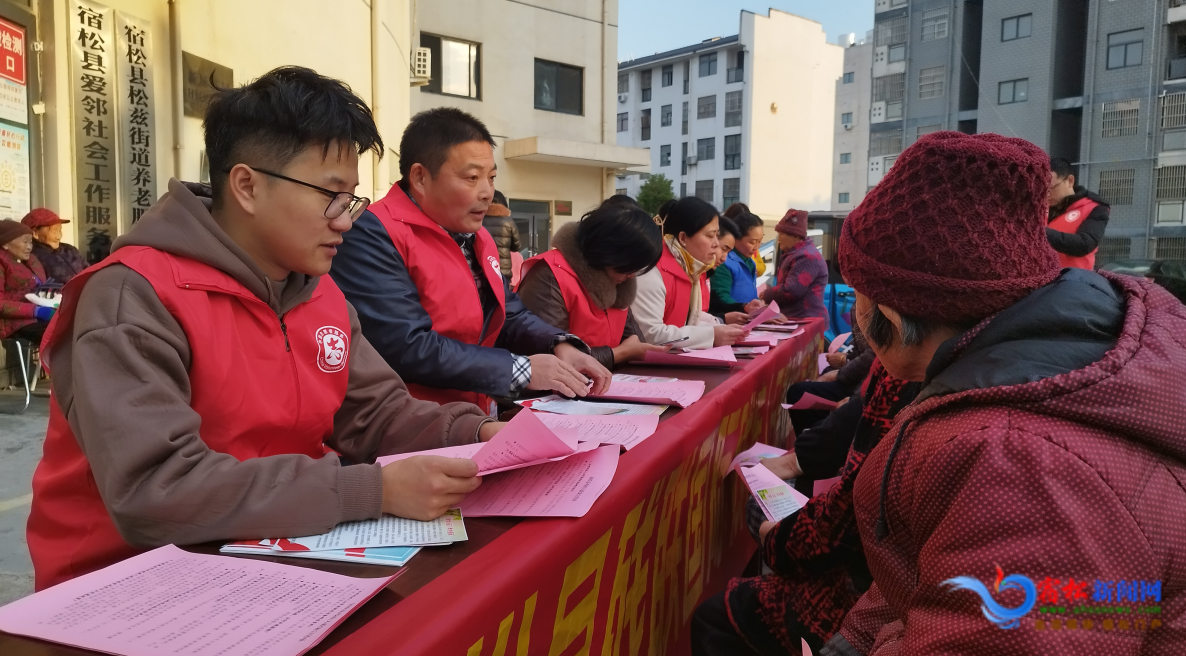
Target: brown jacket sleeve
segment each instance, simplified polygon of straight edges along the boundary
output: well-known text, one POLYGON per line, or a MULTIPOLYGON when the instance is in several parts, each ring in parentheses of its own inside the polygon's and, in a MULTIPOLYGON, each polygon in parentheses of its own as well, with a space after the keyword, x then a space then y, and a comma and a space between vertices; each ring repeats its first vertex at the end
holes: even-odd
MULTIPOLYGON (((550 267, 543 264, 537 264, 531 268, 521 282, 517 293, 524 304, 531 312, 548 324, 564 331, 569 331, 569 314, 559 285, 550 267)), ((590 354, 603 366, 611 370, 614 366, 614 355, 611 347, 600 346, 590 348, 590 354)), ((637 323, 634 328, 637 332, 637 323)))
MULTIPOLYGON (((215 540, 297 536, 325 532, 340 522, 378 517, 381 513, 381 469, 374 463, 342 467, 335 455, 315 459, 302 455, 280 455, 243 460, 209 449, 200 436, 201 417, 189 407, 189 345, 183 330, 163 306, 147 280, 124 266, 113 266, 94 274, 80 297, 72 342, 57 349, 51 356, 54 391, 92 469, 98 489, 121 535, 132 545, 151 547, 171 543, 185 544, 215 540)), ((356 341, 364 355, 352 359, 346 403, 356 412, 336 416, 334 442, 360 461, 370 461, 380 448, 398 449, 394 426, 418 444, 451 443, 468 429, 472 440, 481 419, 461 420, 457 408, 432 411, 408 400, 402 382, 382 382, 370 360, 376 357, 365 341, 356 341), (395 409, 382 408, 375 395, 391 393, 395 409), (369 415, 378 425, 370 430, 359 428, 369 415)), ((359 339, 357 320, 352 316, 352 333, 359 339)))

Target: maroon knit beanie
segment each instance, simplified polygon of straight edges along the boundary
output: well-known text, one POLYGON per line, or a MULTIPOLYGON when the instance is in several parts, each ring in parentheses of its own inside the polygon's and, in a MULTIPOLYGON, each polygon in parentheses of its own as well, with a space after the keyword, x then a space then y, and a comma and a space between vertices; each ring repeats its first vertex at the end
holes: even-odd
POLYGON ((805 239, 807 235, 808 212, 803 210, 789 209, 774 229, 775 231, 781 233, 800 238, 805 239))
POLYGON ((991 134, 968 135, 947 131, 922 136, 900 156, 885 177, 844 220, 839 246, 839 265, 848 283, 861 294, 904 314, 956 324, 975 322, 1010 306, 1034 290, 1054 280, 1060 270, 1059 260, 1047 241, 1045 231, 1050 160, 1042 150, 1028 141, 991 134))

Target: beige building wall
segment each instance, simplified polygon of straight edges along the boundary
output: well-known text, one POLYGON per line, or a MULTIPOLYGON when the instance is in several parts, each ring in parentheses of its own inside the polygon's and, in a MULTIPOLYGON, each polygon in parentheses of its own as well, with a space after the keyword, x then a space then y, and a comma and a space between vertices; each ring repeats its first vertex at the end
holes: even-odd
POLYGON ((843 48, 828 41, 820 23, 771 8, 768 16, 742 11, 740 39, 752 57, 744 102, 750 119, 744 122, 743 152, 748 152, 748 175, 743 179, 742 198, 747 198, 751 209, 769 223, 777 222, 788 209, 825 210, 829 208, 832 191, 832 169, 822 164, 832 158, 835 85, 843 70, 843 48))
MULTIPOLYGON (((174 112, 182 112, 173 101, 171 58, 170 3, 176 13, 177 39, 180 49, 233 69, 235 85, 243 84, 280 65, 302 65, 345 82, 374 109, 388 153, 380 163, 365 157, 360 163, 360 194, 380 198, 398 177, 395 166, 397 143, 409 116, 409 63, 413 47, 413 0, 328 1, 322 0, 107 0, 101 4, 150 21, 155 99, 155 150, 158 193, 165 193, 169 177, 198 180, 203 142, 201 120, 183 116, 179 140, 174 129, 174 112), (180 170, 175 167, 174 146, 178 146, 180 170)), ((42 119, 45 205, 69 220, 75 217, 69 54, 71 43, 68 1, 63 0, 39 0, 33 5, 44 50, 41 54, 42 94, 46 109, 42 119)), ((79 222, 73 222, 65 232, 65 240, 77 243, 79 222)))
POLYGON ((435 0, 419 2, 417 26, 420 32, 480 44, 480 99, 434 93, 413 88, 411 100, 412 112, 452 105, 482 119, 496 139, 497 187, 510 200, 544 201, 550 203, 553 229, 577 218, 613 193, 613 176, 623 152, 645 165, 648 156, 643 150, 615 146, 614 106, 616 101, 617 0, 535 0, 529 3, 476 0, 435 0), (534 62, 536 58, 583 68, 583 114, 575 115, 536 109, 534 99, 534 62), (508 149, 505 144, 534 137, 553 140, 549 155, 534 146, 508 149), (571 216, 555 215, 557 200, 572 202, 571 216), (589 149, 589 144, 610 145, 604 148, 589 149))

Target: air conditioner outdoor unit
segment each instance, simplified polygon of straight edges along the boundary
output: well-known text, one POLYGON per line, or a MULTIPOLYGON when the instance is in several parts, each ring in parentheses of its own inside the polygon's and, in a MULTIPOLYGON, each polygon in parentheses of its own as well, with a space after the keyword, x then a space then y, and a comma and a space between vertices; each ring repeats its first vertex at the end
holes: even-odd
POLYGON ((623 103, 627 102, 628 96, 628 94, 622 93, 618 95, 618 101, 619 103, 623 103))
POLYGON ((844 129, 847 130, 851 130, 854 124, 850 123, 845 123, 843 124, 842 124, 844 129))
POLYGON ((428 84, 431 78, 431 52, 430 48, 422 47, 417 47, 413 54, 413 75, 411 81, 411 86, 424 86, 428 84))
POLYGON ((697 161, 697 156, 692 155, 694 156, 688 156, 687 159, 687 164, 690 165, 696 165, 698 160, 697 161))

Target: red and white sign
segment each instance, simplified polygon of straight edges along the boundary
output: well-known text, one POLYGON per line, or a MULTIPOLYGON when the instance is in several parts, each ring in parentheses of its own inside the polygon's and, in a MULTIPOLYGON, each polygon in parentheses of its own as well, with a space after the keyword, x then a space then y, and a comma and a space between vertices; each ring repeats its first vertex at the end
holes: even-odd
POLYGON ((332 326, 326 326, 316 330, 315 337, 318 348, 318 368, 327 373, 335 373, 343 370, 347 364, 349 337, 339 328, 332 326))
POLYGON ((0 19, 0 76, 22 85, 26 85, 25 50, 25 29, 13 23, 0 19))

